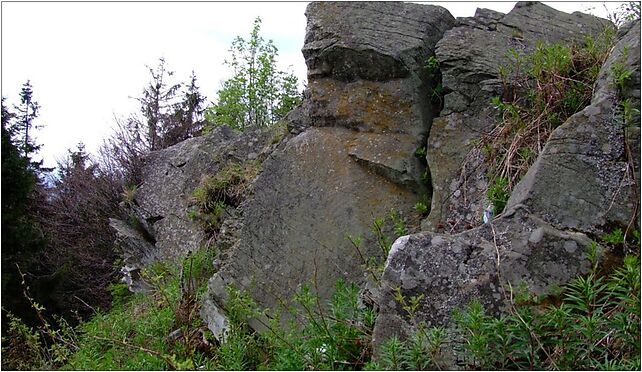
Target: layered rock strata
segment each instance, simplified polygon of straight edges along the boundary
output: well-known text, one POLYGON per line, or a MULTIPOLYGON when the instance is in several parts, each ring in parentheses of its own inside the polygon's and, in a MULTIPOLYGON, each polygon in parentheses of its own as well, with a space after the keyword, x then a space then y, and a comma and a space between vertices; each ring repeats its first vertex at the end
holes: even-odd
POLYGON ((389 216, 392 210, 410 222, 420 217, 412 208, 422 194, 430 193, 421 177, 426 168, 414 154, 425 140, 433 114, 428 92, 436 84, 425 71, 424 66, 444 32, 454 25, 454 19, 444 8, 412 4, 356 2, 332 3, 310 3, 307 9, 308 24, 303 52, 308 68, 308 87, 303 104, 287 117, 287 125, 293 132, 300 133, 263 163, 263 171, 254 184, 254 195, 243 207, 243 224, 238 235, 239 240, 217 264, 221 269, 210 281, 208 294, 202 314, 216 335, 221 335, 225 327, 226 286, 230 285, 247 290, 261 307, 273 308, 288 303, 302 285, 312 282, 322 299, 328 298, 338 279, 362 283, 364 272, 359 254, 349 242, 347 235, 364 237, 363 256, 378 255, 371 229, 374 218, 389 216))

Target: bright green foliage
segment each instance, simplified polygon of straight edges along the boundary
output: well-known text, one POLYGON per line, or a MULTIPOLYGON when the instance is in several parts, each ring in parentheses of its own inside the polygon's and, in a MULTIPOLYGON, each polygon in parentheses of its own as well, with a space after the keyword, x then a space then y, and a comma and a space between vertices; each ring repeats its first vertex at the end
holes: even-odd
POLYGON ((485 153, 490 166, 491 178, 499 178, 507 181, 507 191, 511 191, 535 160, 554 129, 566 121, 570 116, 586 107, 590 102, 593 91, 593 85, 603 64, 608 56, 615 37, 615 31, 611 28, 606 28, 602 34, 595 38, 586 37, 582 46, 567 46, 560 44, 547 44, 539 43, 531 54, 523 55, 512 48, 507 55, 509 63, 499 67, 499 75, 503 83, 503 96, 493 98, 491 104, 498 110, 500 121, 494 130, 477 144, 485 153))
POLYGON ((624 99, 619 102, 619 108, 623 121, 624 126, 630 126, 637 122, 639 125, 640 119, 640 108, 633 103, 631 99, 624 99))
POLYGON ((438 59, 434 56, 432 56, 428 58, 428 59, 425 66, 427 73, 433 75, 438 73, 439 71, 439 63, 438 59))
POLYGON ((144 270, 141 275, 152 285, 152 292, 144 294, 125 294, 121 285, 112 286, 112 292, 115 296, 114 306, 109 313, 97 313, 92 320, 80 326, 82 334, 78 341, 79 350, 67 361, 65 369, 80 370, 138 370, 191 369, 201 368, 214 369, 210 355, 195 349, 195 338, 182 337, 173 341, 168 341, 168 335, 173 331, 180 328, 184 334, 193 334, 203 328, 198 313, 198 306, 205 291, 207 280, 213 273, 211 266, 214 250, 205 248, 190 254, 181 261, 182 270, 173 263, 165 262, 156 262, 144 270), (197 295, 196 301, 186 301, 186 297, 192 294, 189 289, 192 284, 197 295))
MULTIPOLYGON (((453 312, 453 332, 461 342, 453 343, 444 329, 436 328, 426 331, 422 325, 417 326, 417 331, 404 341, 393 337, 382 344, 378 361, 367 364, 366 369, 377 370, 400 370, 439 369, 442 356, 442 348, 447 342, 455 346, 455 350, 465 362, 465 369, 500 370, 611 370, 615 369, 640 370, 640 259, 635 256, 627 256, 622 266, 608 277, 599 277, 594 273, 574 280, 565 288, 560 305, 537 306, 541 299, 531 296, 523 289, 516 293, 509 313, 498 316, 489 315, 479 302, 473 301, 465 309, 453 312)), ((412 303, 417 301, 397 298, 409 314, 413 312, 412 303)))
POLYGON ((395 239, 408 233, 405 219, 396 211, 392 210, 387 218, 378 217, 373 220, 373 224, 371 230, 374 235, 379 254, 373 255, 364 255, 362 248, 363 239, 360 237, 355 237, 348 235, 347 237, 351 244, 355 249, 362 261, 362 265, 367 273, 371 276, 374 281, 378 282, 383 272, 385 260, 388 256, 390 250, 395 239))
POLYGON ((418 212, 423 215, 427 215, 429 210, 427 205, 423 202, 418 202, 414 205, 414 209, 418 212))
MULTIPOLYGON (((67 338, 78 341, 79 350, 68 359, 67 369, 166 369, 170 368, 236 370, 401 370, 444 369, 444 347, 449 344, 464 360, 466 369, 576 369, 640 369, 640 261, 638 256, 626 256, 621 267, 608 276, 597 276, 597 265, 589 276, 576 278, 560 294, 561 305, 538 305, 542 300, 529 295, 524 287, 515 292, 508 314, 492 317, 477 301, 453 314, 454 323, 448 328, 426 328, 414 318, 424 299, 421 293, 405 299, 399 290, 397 300, 418 330, 404 340, 392 338, 382 344, 376 361, 372 360, 371 339, 377 312, 362 303, 357 285, 338 282, 330 301, 323 301, 313 289, 315 285, 304 285, 287 309, 260 310, 247 292, 229 286, 226 307, 230 328, 223 341, 217 346, 210 344, 208 351, 197 350, 185 341, 167 342, 167 334, 177 327, 177 311, 171 306, 181 302, 181 279, 177 268, 167 263, 156 263, 143 274, 155 285, 153 295, 133 295, 129 302, 116 306, 109 314, 99 314, 83 327, 83 336, 67 338), (261 319, 266 330, 257 334, 249 325, 251 319, 261 319)), ((211 252, 199 251, 183 261, 183 273, 189 270, 200 288, 211 274, 211 252)), ((26 342, 36 346, 38 335, 24 326, 19 326, 26 342)), ((36 347, 31 350, 37 359, 41 350, 36 347)), ((202 327, 197 316, 194 327, 202 327)), ((592 254, 597 264, 597 250, 592 254)))
POLYGON ((497 317, 489 316, 479 303, 473 302, 463 311, 455 313, 454 318, 465 341, 463 352, 467 357, 468 368, 495 369, 559 369, 563 370, 610 369, 640 369, 640 257, 627 256, 622 267, 609 277, 598 277, 595 273, 573 280, 567 287, 560 306, 550 305, 544 309, 540 309, 527 302, 513 306, 511 313, 497 317))
POLYGON ((504 209, 510 196, 510 192, 508 186, 508 180, 503 177, 496 177, 490 186, 487 192, 487 197, 493 206, 493 212, 495 216, 501 213, 504 209))
POLYGON ((348 369, 360 369, 370 357, 369 344, 375 315, 372 309, 360 305, 359 296, 359 288, 354 284, 347 284, 339 281, 336 285, 334 294, 327 305, 321 305, 318 295, 313 293, 307 285, 295 297, 295 306, 290 309, 290 315, 305 326, 298 332, 287 331, 272 339, 278 340, 275 346, 275 358, 278 362, 266 367, 273 369, 293 368, 298 370, 309 369, 331 370, 348 369))
POLYGON ((270 314, 271 320, 265 325, 268 329, 262 334, 253 333, 248 323, 250 319, 259 317, 268 312, 260 311, 252 299, 243 291, 228 287, 227 313, 229 314, 230 329, 214 356, 217 369, 234 370, 324 370, 359 369, 370 359, 370 352, 368 348, 375 317, 373 310, 361 305, 359 299, 359 288, 353 284, 346 284, 340 281, 336 285, 335 292, 328 303, 323 303, 307 284, 295 295, 293 304, 284 314, 282 310, 270 314))
POLYGON ((441 358, 442 348, 446 341, 446 331, 442 328, 433 328, 428 331, 421 329, 417 332, 412 334, 409 339, 402 341, 393 336, 381 345, 380 356, 377 361, 372 361, 363 369, 370 370, 438 370, 443 368, 441 365, 441 358))
POLYGON ((624 243, 624 235, 621 229, 620 228, 616 228, 610 233, 603 236, 602 235, 602 240, 606 243, 614 244, 615 245, 624 243))
POLYGON ((225 63, 234 70, 234 76, 223 83, 223 87, 218 93, 218 103, 206 111, 206 119, 212 126, 226 125, 239 130, 269 126, 275 123, 282 118, 301 101, 301 97, 297 90, 298 81, 294 75, 278 70, 276 63, 278 52, 271 40, 265 41, 260 35, 261 19, 256 17, 249 40, 238 37, 234 40, 230 49, 231 58, 225 63))
POLYGON ((612 64, 611 69, 611 74, 614 84, 617 88, 619 93, 623 91, 628 83, 632 77, 633 71, 626 67, 621 61, 626 59, 628 54, 628 48, 625 47, 621 54, 620 59, 612 64))

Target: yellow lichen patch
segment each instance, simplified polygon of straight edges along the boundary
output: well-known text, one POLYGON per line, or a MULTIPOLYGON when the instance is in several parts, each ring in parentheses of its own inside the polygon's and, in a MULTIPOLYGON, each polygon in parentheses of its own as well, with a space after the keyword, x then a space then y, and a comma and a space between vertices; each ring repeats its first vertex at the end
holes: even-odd
POLYGON ((311 93, 315 101, 319 103, 324 110, 315 113, 321 116, 331 116, 349 127, 361 127, 366 130, 377 132, 407 132, 409 125, 421 119, 412 111, 412 95, 407 93, 400 81, 377 82, 369 81, 359 81, 348 83, 344 83, 329 79, 319 79, 312 82, 309 87, 311 93))

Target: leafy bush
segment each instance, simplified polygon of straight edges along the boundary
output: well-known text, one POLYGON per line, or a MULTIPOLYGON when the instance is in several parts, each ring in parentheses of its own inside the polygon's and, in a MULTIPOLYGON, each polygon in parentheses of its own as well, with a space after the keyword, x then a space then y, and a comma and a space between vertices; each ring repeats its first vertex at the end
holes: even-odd
POLYGON ((230 49, 231 57, 224 62, 234 70, 234 76, 223 83, 223 87, 218 93, 218 101, 216 105, 207 109, 205 115, 210 126, 227 125, 235 129, 242 130, 273 125, 281 119, 301 101, 301 96, 297 91, 298 80, 295 75, 277 69, 277 62, 278 50, 271 40, 265 41, 260 35, 261 19, 256 17, 249 40, 238 37, 234 40, 230 49))

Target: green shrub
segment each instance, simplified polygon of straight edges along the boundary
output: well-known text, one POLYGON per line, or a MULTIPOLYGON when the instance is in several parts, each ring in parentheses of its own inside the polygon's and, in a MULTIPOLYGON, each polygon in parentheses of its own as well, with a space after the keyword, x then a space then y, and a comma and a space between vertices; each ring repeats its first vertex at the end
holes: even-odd
POLYGON ((629 256, 624 259, 624 264, 609 277, 599 277, 593 274, 573 280, 566 288, 561 306, 550 305, 542 310, 527 304, 514 306, 511 313, 497 317, 488 316, 479 303, 472 303, 463 311, 456 314, 455 319, 465 339, 464 350, 470 367, 485 369, 560 369, 564 370, 609 369, 613 368, 622 369, 639 368, 640 362, 640 264, 639 257, 629 256))
POLYGON ((503 177, 496 177, 491 184, 487 192, 487 196, 489 200, 493 206, 493 212, 495 216, 499 215, 504 209, 510 196, 510 192, 508 183, 508 179, 503 177))
MULTIPOLYGON (((490 104, 497 109, 499 118, 497 126, 476 145, 486 156, 491 180, 501 175, 507 182, 507 189, 509 193, 534 162, 553 130, 564 122, 572 115, 586 107, 591 101, 594 83, 602 66, 609 54, 615 37, 615 30, 608 28, 596 38, 586 37, 583 45, 568 46, 556 43, 550 44, 538 43, 531 54, 523 55, 512 48, 507 54, 508 64, 500 66, 498 74, 502 80, 503 92, 502 97, 494 97, 490 104)), ((613 74, 623 81, 627 79, 627 74, 618 70, 613 74)), ((492 193, 496 194, 501 190, 497 189, 492 193)))
POLYGON ((414 209, 418 212, 423 215, 427 215, 427 214, 429 210, 427 205, 423 202, 418 202, 414 205, 414 209))

